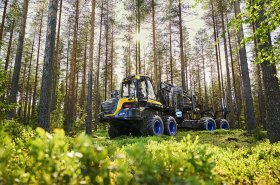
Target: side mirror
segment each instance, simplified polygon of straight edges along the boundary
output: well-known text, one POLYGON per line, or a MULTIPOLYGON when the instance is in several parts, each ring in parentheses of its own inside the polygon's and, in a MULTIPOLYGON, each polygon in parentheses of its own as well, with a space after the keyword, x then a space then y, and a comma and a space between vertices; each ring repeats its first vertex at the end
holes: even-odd
POLYGON ((114 90, 111 94, 111 98, 118 98, 120 93, 119 90, 114 90))

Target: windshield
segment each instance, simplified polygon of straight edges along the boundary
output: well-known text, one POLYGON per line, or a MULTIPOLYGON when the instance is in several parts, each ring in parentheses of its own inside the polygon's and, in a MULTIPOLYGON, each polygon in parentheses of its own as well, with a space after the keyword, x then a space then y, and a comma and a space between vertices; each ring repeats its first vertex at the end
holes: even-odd
POLYGON ((123 82, 121 86, 121 97, 127 97, 127 98, 132 96, 134 94, 135 90, 135 85, 133 81, 131 80, 129 81, 123 82))

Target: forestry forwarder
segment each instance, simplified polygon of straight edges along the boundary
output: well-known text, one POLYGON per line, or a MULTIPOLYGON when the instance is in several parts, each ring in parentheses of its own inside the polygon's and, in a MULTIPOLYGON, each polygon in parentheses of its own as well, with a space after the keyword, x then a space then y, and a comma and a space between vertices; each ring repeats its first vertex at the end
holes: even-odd
POLYGON ((228 111, 225 109, 218 111, 201 111, 196 106, 196 97, 192 94, 190 97, 185 90, 184 92, 182 89, 167 83, 160 83, 158 87, 158 97, 156 97, 152 83, 149 77, 144 75, 135 75, 123 79, 121 86, 120 95, 118 91, 114 91, 111 99, 106 101, 101 104, 101 112, 99 115, 99 122, 109 122, 110 125, 108 131, 109 137, 114 138, 123 135, 143 136, 150 135, 154 135, 158 136, 162 134, 170 135, 172 136, 176 134, 178 128, 185 128, 199 130, 207 130, 211 131, 216 129, 216 128, 229 129, 229 125, 226 118, 228 111), (222 113, 222 117, 218 119, 218 113, 222 113))

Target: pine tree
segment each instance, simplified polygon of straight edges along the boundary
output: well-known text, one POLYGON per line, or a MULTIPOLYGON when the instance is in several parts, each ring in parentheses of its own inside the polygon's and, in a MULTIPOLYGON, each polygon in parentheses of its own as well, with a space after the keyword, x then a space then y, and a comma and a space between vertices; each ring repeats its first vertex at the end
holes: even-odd
POLYGON ((43 128, 47 131, 50 131, 50 105, 52 79, 53 74, 52 74, 55 45, 56 26, 57 14, 58 0, 49 0, 48 15, 47 28, 47 32, 45 48, 44 62, 42 78, 42 83, 40 96, 39 111, 39 126, 43 128))

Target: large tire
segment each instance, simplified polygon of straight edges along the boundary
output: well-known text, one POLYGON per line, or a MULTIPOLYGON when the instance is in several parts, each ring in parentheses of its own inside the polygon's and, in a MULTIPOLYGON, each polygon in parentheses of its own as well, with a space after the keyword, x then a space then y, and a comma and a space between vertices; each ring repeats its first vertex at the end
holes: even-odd
POLYGON ((129 132, 128 132, 126 127, 123 125, 118 124, 120 123, 113 122, 112 123, 111 122, 108 130, 108 134, 111 139, 124 135, 129 135, 129 132))
POLYGON ((143 136, 151 135, 154 136, 158 136, 162 134, 163 134, 164 128, 164 126, 161 118, 157 115, 151 113, 144 116, 143 121, 141 127, 141 132, 143 136))
POLYGON ((171 116, 164 116, 163 118, 164 130, 164 134, 168 135, 173 136, 177 134, 177 124, 175 119, 171 116))
POLYGON ((216 121, 217 128, 226 130, 230 130, 230 127, 228 121, 225 119, 218 119, 214 120, 216 121))
POLYGON ((214 119, 210 117, 204 117, 200 119, 198 123, 199 129, 202 130, 212 131, 216 129, 216 123, 214 119))

